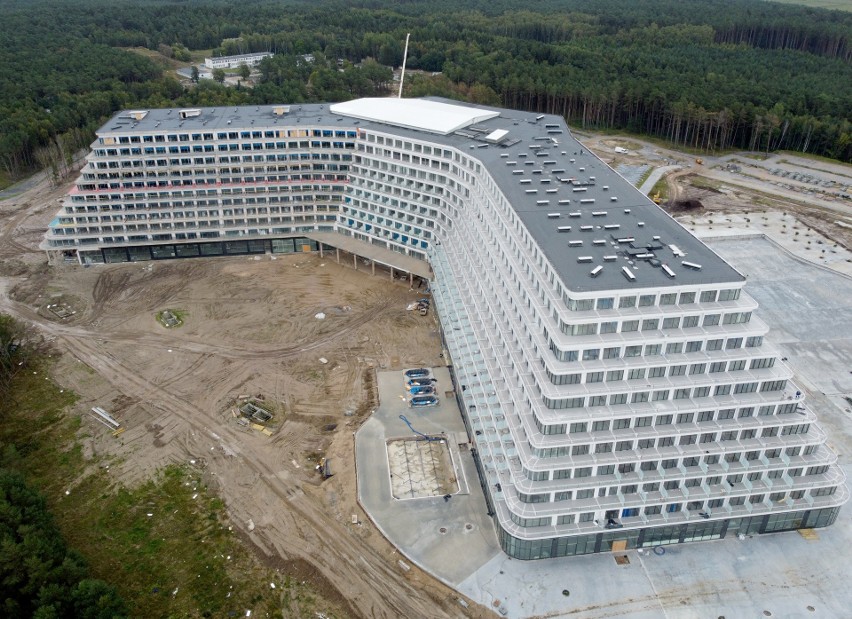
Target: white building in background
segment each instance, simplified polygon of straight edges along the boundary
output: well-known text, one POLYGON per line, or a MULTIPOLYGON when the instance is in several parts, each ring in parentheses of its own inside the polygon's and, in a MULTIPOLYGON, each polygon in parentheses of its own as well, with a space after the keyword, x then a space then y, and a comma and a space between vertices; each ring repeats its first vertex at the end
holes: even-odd
POLYGON ((830 525, 848 496, 844 474, 787 366, 764 340, 768 327, 756 315, 757 304, 744 290, 745 278, 574 139, 560 117, 426 100, 364 99, 341 104, 125 111, 100 128, 88 162, 47 233, 42 247, 88 264, 227 254, 338 250, 433 280, 432 289, 483 489, 504 551, 519 559, 552 557, 830 525))
POLYGON ((254 53, 220 57, 206 58, 204 64, 209 69, 232 69, 237 68, 242 65, 246 65, 250 67, 256 66, 265 58, 275 55, 270 52, 261 52, 259 53, 254 53))

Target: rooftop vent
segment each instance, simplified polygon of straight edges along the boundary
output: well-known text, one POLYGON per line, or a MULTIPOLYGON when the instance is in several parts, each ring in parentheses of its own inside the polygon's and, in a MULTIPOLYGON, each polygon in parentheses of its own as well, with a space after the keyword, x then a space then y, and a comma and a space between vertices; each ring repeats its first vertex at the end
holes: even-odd
POLYGON ((570 226, 558 226, 557 228, 558 232, 562 233, 566 232, 570 232, 572 227, 570 226))
POLYGON ((609 230, 618 229, 620 228, 620 224, 606 224, 608 225, 604 225, 604 229, 609 230))
POLYGON ((603 267, 599 265, 590 271, 590 276, 593 278, 597 277, 602 271, 603 267))
POLYGON ((595 211, 591 213, 593 217, 597 217, 606 216, 608 212, 604 211, 595 211))
POLYGON ((615 202, 619 199, 615 196, 611 196, 610 198, 611 202, 615 202))
POLYGON ((625 214, 630 214, 631 210, 632 209, 627 208, 623 210, 625 214))
POLYGON ((592 231, 594 228, 594 226, 590 225, 585 225, 580 227, 580 230, 585 231, 592 231))
POLYGON ((636 278, 632 271, 627 267, 625 266, 623 267, 622 268, 622 272, 628 280, 632 282, 636 280, 636 278))
POLYGON ((202 111, 201 109, 183 109, 179 111, 179 115, 181 119, 193 118, 201 115, 202 111))
POLYGON ((581 199, 580 202, 581 204, 585 204, 594 203, 596 199, 592 198, 588 198, 586 199, 581 199))
POLYGON ((569 247, 578 247, 583 245, 583 241, 581 240, 572 240, 568 242, 569 247))
POLYGON ((584 187, 573 187, 573 192, 586 192, 588 188, 584 187))
POLYGON ((501 153, 500 156, 502 158, 508 158, 509 156, 509 154, 507 153, 501 153))
POLYGON ((686 267, 689 268, 696 270, 700 270, 702 267, 702 265, 695 263, 684 261, 682 261, 681 264, 686 267))
POLYGON ((615 255, 606 255, 602 257, 605 262, 611 262, 617 260, 617 256, 615 255))
POLYGON ((139 121, 145 118, 148 114, 148 110, 129 110, 120 116, 122 118, 127 118, 139 121))
POLYGON ((570 199, 562 199, 558 200, 559 205, 560 204, 564 204, 565 205, 570 204, 570 199))
POLYGON ((577 262, 580 263, 589 263, 593 261, 593 257, 591 256, 581 256, 577 258, 577 262))
POLYGON ((546 193, 551 194, 557 193, 558 191, 558 189, 556 188, 546 189, 546 193))
POLYGON ((662 265, 662 270, 671 278, 675 278, 676 274, 675 273, 672 269, 665 264, 662 265))
POLYGON ((526 192, 524 193, 531 194, 536 194, 538 190, 536 189, 528 189, 524 191, 526 192))
MULTIPOLYGON (((551 219, 558 218, 560 218, 561 214, 558 212, 552 212, 547 214, 547 217, 551 219)), ((545 203, 548 201, 544 201, 545 203)), ((538 201, 541 202, 543 201, 538 201)))
POLYGON ((291 107, 287 106, 275 106, 272 110, 273 115, 278 116, 282 116, 289 113, 291 107))
POLYGON ((604 245, 606 244, 606 240, 604 239, 595 239, 597 240, 593 240, 593 245, 604 245))

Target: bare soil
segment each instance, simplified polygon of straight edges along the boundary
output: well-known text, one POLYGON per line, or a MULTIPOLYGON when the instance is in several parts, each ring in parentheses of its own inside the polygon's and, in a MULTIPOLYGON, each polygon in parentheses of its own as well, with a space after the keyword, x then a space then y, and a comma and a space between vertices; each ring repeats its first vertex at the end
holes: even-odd
POLYGON ((0 310, 37 324, 63 353, 55 368, 56 381, 80 395, 76 411, 84 418, 80 435, 86 454, 106 459, 117 482, 133 486, 171 462, 201 469, 205 481, 225 502, 231 519, 264 562, 312 585, 326 597, 360 617, 431 617, 484 616, 487 611, 468 601, 470 609, 460 607, 457 593, 418 569, 401 570, 398 555, 357 505, 353 433, 376 406, 375 370, 440 364, 440 341, 435 320, 404 309, 424 293, 313 254, 179 260, 84 267, 64 263, 51 268, 36 246, 66 187, 52 188, 46 181, 0 205, 0 310), (237 406, 246 398, 260 398, 274 416, 267 426, 271 437, 240 423, 237 406), (93 406, 102 406, 127 428, 118 438, 85 414, 93 406), (180 310, 184 325, 167 330, 155 318, 163 309, 180 310), (315 468, 321 457, 330 458, 334 476, 324 481, 315 468), (46 306, 62 303, 76 313, 63 320, 46 306))

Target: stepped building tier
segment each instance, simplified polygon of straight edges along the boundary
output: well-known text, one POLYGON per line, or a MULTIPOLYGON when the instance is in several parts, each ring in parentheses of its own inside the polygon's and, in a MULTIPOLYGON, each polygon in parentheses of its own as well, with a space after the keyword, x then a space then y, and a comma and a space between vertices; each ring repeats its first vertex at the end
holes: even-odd
POLYGON ((363 99, 337 104, 124 111, 101 127, 80 176, 48 230, 42 246, 52 256, 90 264, 214 255, 343 250, 430 281, 483 490, 505 553, 523 559, 563 556, 830 525, 848 496, 844 475, 813 413, 776 349, 764 341, 768 327, 756 314, 757 304, 744 289, 746 278, 578 142, 560 117, 425 99, 363 99))

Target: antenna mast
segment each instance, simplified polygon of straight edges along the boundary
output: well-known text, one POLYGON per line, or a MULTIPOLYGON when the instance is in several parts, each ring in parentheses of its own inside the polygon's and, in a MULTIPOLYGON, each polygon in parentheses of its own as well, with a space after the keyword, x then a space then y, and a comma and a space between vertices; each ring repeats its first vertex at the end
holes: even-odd
POLYGON ((411 33, 407 33, 403 60, 400 79, 400 84, 398 98, 402 98, 404 79, 407 58, 407 54, 410 34, 411 33))

